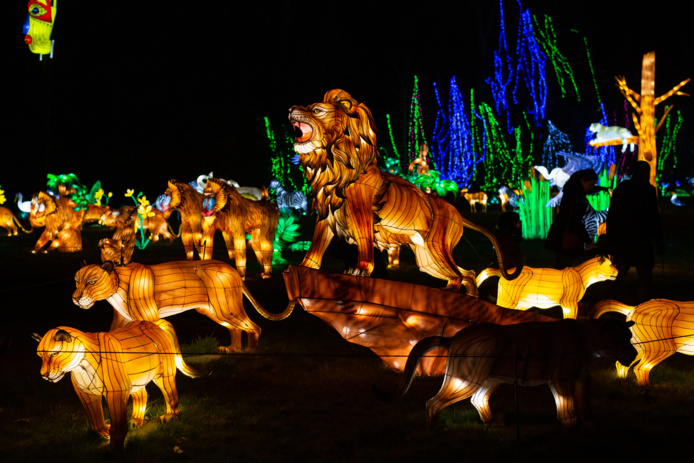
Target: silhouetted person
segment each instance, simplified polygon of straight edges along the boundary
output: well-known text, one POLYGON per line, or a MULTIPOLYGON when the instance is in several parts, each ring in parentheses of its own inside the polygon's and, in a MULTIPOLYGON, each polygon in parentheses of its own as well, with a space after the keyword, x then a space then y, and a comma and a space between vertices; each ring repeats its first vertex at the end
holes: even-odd
POLYGON ((650 184, 650 165, 645 161, 638 161, 634 167, 633 176, 616 187, 613 193, 606 222, 608 249, 613 257, 613 263, 619 271, 615 284, 621 299, 624 295, 624 283, 630 268, 635 267, 637 271, 639 284, 638 295, 640 303, 651 299, 653 269, 655 261, 654 243, 661 255, 664 251, 663 227, 655 187, 650 184))
POLYGON ((556 215, 548 233, 545 244, 545 248, 555 253, 555 269, 562 269, 570 266, 574 260, 584 260, 586 247, 590 248, 593 244, 585 226, 583 218, 588 205, 587 194, 594 189, 597 183, 597 175, 593 169, 585 169, 573 173, 562 189, 562 197, 557 215, 556 215))
MULTIPOLYGON (((498 220, 494 233, 499 243, 500 249, 506 268, 513 268, 524 265, 525 258, 519 246, 522 239, 522 230, 520 217, 518 213, 512 211, 508 211, 501 214, 498 220)), ((499 269, 498 260, 494 252, 494 267, 499 269)))

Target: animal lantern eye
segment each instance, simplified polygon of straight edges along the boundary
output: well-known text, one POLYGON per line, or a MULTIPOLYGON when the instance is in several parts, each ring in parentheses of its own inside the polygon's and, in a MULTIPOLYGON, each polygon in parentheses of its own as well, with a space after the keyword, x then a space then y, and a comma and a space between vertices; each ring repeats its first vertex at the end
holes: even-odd
POLYGON ((313 108, 312 112, 314 113, 312 114, 318 114, 322 113, 322 110, 319 108, 313 108))
POLYGON ((93 286, 96 282, 96 280, 90 280, 86 283, 93 286))

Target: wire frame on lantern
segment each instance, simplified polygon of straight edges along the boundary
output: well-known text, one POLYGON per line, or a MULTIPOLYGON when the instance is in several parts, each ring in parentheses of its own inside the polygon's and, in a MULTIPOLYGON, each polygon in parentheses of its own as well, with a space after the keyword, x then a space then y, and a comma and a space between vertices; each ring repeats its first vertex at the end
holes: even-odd
POLYGON ((524 267, 519 277, 514 280, 506 280, 497 269, 488 268, 479 273, 476 282, 478 287, 488 278, 492 276, 499 276, 498 288, 497 305, 511 309, 524 310, 535 308, 545 309, 557 306, 561 306, 565 318, 576 319, 578 312, 578 303, 584 295, 587 287, 597 282, 616 279, 617 271, 608 257, 595 257, 575 267, 568 267, 562 270, 546 268, 538 268, 524 267))
MULTIPOLYGON (((345 340, 369 348, 394 370, 401 373, 412 347, 420 340, 428 336, 436 335, 451 336, 460 330, 472 324, 487 322, 503 325, 531 321, 555 323, 556 319, 528 312, 516 311, 499 307, 479 299, 458 293, 410 283, 334 274, 311 269, 301 266, 289 266, 283 273, 290 304, 299 303, 306 311, 330 324, 345 340)), ((443 373, 445 358, 430 357, 420 364, 419 372, 428 375, 437 375, 443 373)))
POLYGON ((178 396, 175 379, 177 369, 189 377, 207 376, 208 371, 196 370, 186 365, 180 353, 177 337, 170 323, 164 320, 160 320, 155 323, 144 321, 134 321, 124 327, 108 332, 86 333, 73 328, 62 326, 51 330, 42 337, 34 336, 40 342, 36 353, 42 358, 41 375, 46 381, 57 382, 68 373, 72 373, 72 384, 87 413, 92 430, 104 438, 110 438, 110 445, 113 450, 122 450, 128 428, 127 409, 128 398, 132 397, 132 423, 139 428, 143 424, 147 401, 146 383, 154 381, 162 392, 166 405, 166 413, 161 418, 162 422, 178 417, 178 396), (106 401, 111 421, 110 426, 105 423, 101 399, 106 401))
POLYGON ((617 372, 619 377, 626 377, 630 367, 634 365, 634 371, 639 385, 650 385, 649 375, 651 370, 658 364, 675 353, 681 353, 687 355, 694 355, 694 302, 686 302, 663 299, 653 299, 634 307, 615 300, 604 300, 595 305, 591 314, 593 318, 598 318, 604 314, 614 312, 625 315, 627 320, 635 322, 631 329, 633 335, 634 345, 638 353, 637 357, 631 364, 625 365, 617 362, 617 372))

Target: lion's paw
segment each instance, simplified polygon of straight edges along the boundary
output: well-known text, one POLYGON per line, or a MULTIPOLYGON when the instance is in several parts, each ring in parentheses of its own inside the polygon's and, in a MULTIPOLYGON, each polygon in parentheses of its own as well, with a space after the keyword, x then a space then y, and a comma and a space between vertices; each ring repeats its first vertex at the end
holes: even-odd
POLYGON ((160 416, 160 420, 162 423, 166 423, 174 420, 178 418, 178 415, 176 414, 168 414, 160 416))
POLYGON ((231 353, 238 352, 242 349, 238 348, 236 348, 232 346, 219 346, 218 349, 219 353, 231 353))
POLYGON ((105 439, 110 440, 110 425, 106 424, 101 428, 95 431, 101 438, 105 439))
POLYGON ((344 274, 354 276, 364 277, 368 277, 370 274, 369 272, 363 269, 348 267, 344 270, 344 274))
POLYGON ((129 424, 129 430, 135 430, 140 428, 143 426, 144 420, 140 419, 131 419, 128 424, 129 424))

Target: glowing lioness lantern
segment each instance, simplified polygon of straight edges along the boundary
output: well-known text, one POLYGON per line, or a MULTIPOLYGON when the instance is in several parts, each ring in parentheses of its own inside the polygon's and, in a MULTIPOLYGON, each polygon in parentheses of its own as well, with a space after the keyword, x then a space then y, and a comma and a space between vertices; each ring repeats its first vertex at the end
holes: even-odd
POLYGON ((558 419, 567 428, 573 427, 582 419, 589 419, 589 397, 587 385, 595 358, 603 357, 629 363, 636 357, 636 351, 630 342, 631 334, 628 328, 634 324, 610 319, 578 321, 568 319, 550 323, 526 323, 504 326, 488 323, 482 323, 465 328, 452 337, 436 336, 425 338, 413 348, 407 360, 405 370, 393 395, 398 398, 406 393, 413 379, 419 362, 426 358, 427 353, 436 350, 445 350, 446 368, 443 384, 437 395, 427 401, 427 425, 431 423, 445 407, 469 398, 485 424, 490 424, 494 418, 489 406, 489 397, 503 383, 514 383, 524 386, 548 384, 554 396, 558 419))
POLYGON ((577 318, 578 303, 584 295, 587 287, 596 282, 615 279, 618 272, 607 257, 595 257, 575 267, 569 267, 562 270, 546 268, 536 268, 524 267, 519 277, 512 281, 505 280, 498 270, 490 268, 483 270, 477 277, 476 283, 479 287, 489 276, 499 276, 497 304, 511 309, 524 310, 532 308, 549 308, 561 305, 565 318, 577 318))
POLYGON ((133 263, 123 266, 114 266, 110 260, 100 265, 88 265, 81 268, 75 275, 76 290, 73 294, 73 303, 83 309, 90 309, 96 301, 106 300, 113 306, 114 314, 111 329, 119 327, 130 321, 139 320, 153 321, 193 309, 228 329, 231 336, 231 345, 219 348, 227 352, 240 350, 242 345, 241 332, 245 331, 248 336, 248 349, 253 350, 257 345, 261 330, 248 316, 243 307, 243 295, 247 298, 264 318, 275 320, 280 320, 290 315, 291 310, 278 314, 269 313, 255 300, 235 269, 226 263, 209 260, 204 262, 194 261, 174 261, 150 266, 133 263))
POLYGON ((627 320, 635 323, 630 329, 633 334, 634 345, 638 353, 637 357, 630 364, 617 362, 617 372, 620 377, 626 377, 630 367, 635 364, 634 371, 639 385, 650 385, 649 376, 651 369, 668 357, 676 353, 681 353, 687 355, 694 355, 694 302, 685 302, 662 299, 653 299, 635 307, 627 305, 615 300, 607 300, 596 303, 591 314, 595 319, 608 312, 616 312, 625 315, 627 320))
POLYGON ((28 14, 24 25, 25 43, 29 46, 30 52, 38 54, 51 54, 52 50, 52 46, 51 35, 56 14, 57 8, 57 0, 29 0, 28 5, 28 14))
POLYGON ((374 263, 374 245, 381 250, 391 249, 395 246, 407 245, 413 250, 420 270, 447 282, 447 289, 458 291, 464 278, 453 257, 453 250, 463 233, 463 227, 469 227, 484 234, 493 243, 504 276, 511 280, 521 272, 519 267, 514 275, 506 273, 499 244, 491 232, 463 218, 451 204, 434 194, 428 194, 406 180, 379 169, 377 143, 374 120, 369 108, 358 102, 343 90, 335 89, 326 93, 322 101, 305 107, 297 106, 290 107, 289 120, 297 132, 294 146, 311 189, 312 207, 317 213, 317 221, 311 245, 301 265, 315 269, 320 268, 323 256, 334 236, 358 246, 358 263, 351 273, 356 276, 370 276, 374 263))
POLYGON ((68 327, 59 327, 51 330, 40 339, 37 353, 42 358, 41 375, 46 381, 57 382, 67 373, 72 372, 72 384, 87 413, 92 430, 104 438, 110 438, 110 445, 113 450, 122 450, 128 427, 126 412, 128 399, 132 396, 133 404, 132 423, 138 427, 142 427, 147 403, 147 394, 145 386, 153 380, 163 394, 167 410, 160 420, 167 421, 178 417, 178 396, 175 382, 176 368, 189 377, 207 376, 208 371, 195 370, 186 365, 181 355, 177 337, 170 323, 164 320, 160 320, 155 323, 144 321, 135 321, 126 326, 109 332, 87 333, 68 327), (102 405, 102 398, 106 400, 111 420, 110 426, 105 423, 102 405))
MULTIPOLYGON (((330 324, 345 340, 372 349, 390 368, 402 372, 408 355, 414 344, 425 337, 435 335, 451 336, 463 328, 475 323, 488 322, 504 325, 531 321, 555 323, 556 319, 528 312, 523 312, 499 307, 479 299, 458 293, 409 283, 328 273, 299 266, 290 266, 283 272, 289 299, 300 304, 305 310, 330 324)), ((422 374, 433 375, 442 374, 445 366, 445 357, 431 357, 422 362, 419 370, 422 374)))

